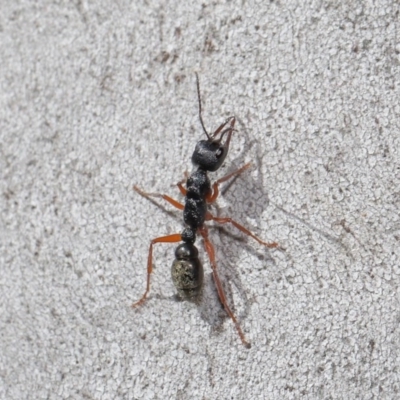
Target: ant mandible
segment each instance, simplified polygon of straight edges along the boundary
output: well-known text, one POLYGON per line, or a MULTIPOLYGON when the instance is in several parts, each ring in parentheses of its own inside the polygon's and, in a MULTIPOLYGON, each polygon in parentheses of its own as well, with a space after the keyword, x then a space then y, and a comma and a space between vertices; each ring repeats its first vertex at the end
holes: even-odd
POLYGON ((252 237, 259 243, 269 248, 276 248, 279 244, 265 242, 230 217, 215 217, 207 210, 207 205, 214 202, 219 194, 219 185, 233 177, 240 174, 250 167, 250 163, 219 179, 211 186, 207 173, 217 171, 221 166, 228 152, 232 134, 235 130, 235 117, 231 116, 217 128, 213 134, 209 135, 203 123, 199 79, 196 72, 196 80, 199 110, 199 117, 202 128, 207 139, 198 141, 192 157, 194 171, 187 179, 185 188, 182 181, 177 184, 180 191, 185 197, 184 204, 180 203, 167 195, 154 193, 147 193, 135 186, 134 189, 141 195, 147 198, 152 197, 161 197, 179 210, 183 210, 183 218, 185 226, 182 232, 152 239, 150 243, 147 266, 147 285, 143 296, 131 307, 136 307, 143 304, 150 290, 150 279, 152 271, 153 253, 153 246, 157 243, 171 243, 184 242, 175 249, 175 259, 172 265, 171 272, 173 282, 180 298, 194 301, 199 298, 202 290, 204 273, 202 265, 198 257, 198 251, 194 244, 197 232, 203 237, 204 246, 209 258, 219 298, 224 308, 234 324, 242 342, 248 348, 252 347, 246 339, 237 319, 228 304, 217 270, 214 247, 209 238, 205 221, 214 221, 221 224, 229 223, 245 234, 252 237))

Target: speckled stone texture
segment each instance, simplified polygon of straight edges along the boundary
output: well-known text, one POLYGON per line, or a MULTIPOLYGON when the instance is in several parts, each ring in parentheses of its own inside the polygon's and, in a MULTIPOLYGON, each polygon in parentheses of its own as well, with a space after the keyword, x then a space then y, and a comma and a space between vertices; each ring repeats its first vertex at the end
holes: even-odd
POLYGON ((400 66, 399 3, 394 1, 359 2, 341 1, 109 1, 33 1, 1 2, 0 25, 0 398, 11 400, 38 399, 364 399, 397 399, 399 395, 400 298, 400 133, 400 66), (210 229, 210 236, 217 249, 217 263, 229 302, 253 348, 246 350, 219 302, 201 240, 198 245, 205 270, 203 300, 200 305, 176 301, 170 274, 175 245, 156 244, 150 299, 136 311, 129 307, 145 290, 148 247, 152 238, 182 231, 182 214, 163 202, 158 207, 133 191, 133 185, 181 199, 175 185, 191 167, 190 156, 203 134, 198 118, 195 70, 200 74, 205 125, 211 132, 231 114, 238 118, 230 152, 219 172, 210 175, 212 181, 250 161, 253 166, 226 188, 213 214, 233 217, 265 240, 278 242, 285 250, 265 249, 230 226, 210 229))

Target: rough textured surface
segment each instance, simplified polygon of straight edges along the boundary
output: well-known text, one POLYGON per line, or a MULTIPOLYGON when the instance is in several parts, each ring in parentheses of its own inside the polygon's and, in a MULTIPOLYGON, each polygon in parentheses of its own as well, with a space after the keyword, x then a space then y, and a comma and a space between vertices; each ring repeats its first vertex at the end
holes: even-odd
POLYGON ((399 399, 400 191, 400 84, 399 4, 392 1, 365 2, 335 1, 208 2, 104 1, 3 2, 0 20, 0 298, 0 399, 302 399, 399 399), (287 251, 266 250, 229 227, 212 230, 221 273, 229 299, 253 348, 246 350, 218 302, 205 256, 205 299, 201 305, 174 301, 170 270, 175 246, 157 245, 154 256, 155 270, 149 302, 136 311, 129 307, 144 291, 148 245, 151 238, 181 231, 181 216, 166 205, 169 215, 131 190, 133 185, 179 197, 173 184, 182 178, 195 145, 202 135, 198 120, 194 70, 200 72, 205 122, 210 131, 232 113, 240 120, 224 167, 212 179, 251 160, 254 166, 231 186, 220 203, 219 215, 232 215, 266 240, 279 242, 287 251))

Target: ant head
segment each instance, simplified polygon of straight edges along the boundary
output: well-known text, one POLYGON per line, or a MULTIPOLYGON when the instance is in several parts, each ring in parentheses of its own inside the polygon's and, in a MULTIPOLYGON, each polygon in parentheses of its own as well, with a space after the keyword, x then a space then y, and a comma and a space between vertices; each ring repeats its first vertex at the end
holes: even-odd
POLYGON ((228 153, 231 136, 234 129, 233 126, 235 120, 232 116, 222 125, 216 131, 211 137, 207 134, 208 139, 199 141, 192 156, 192 162, 194 165, 207 171, 213 172, 219 169, 228 153), (223 127, 230 121, 230 127, 223 130, 223 127), (225 134, 228 134, 226 139, 223 143, 222 140, 225 134))
POLYGON ((192 156, 192 163, 198 167, 211 172, 218 170, 222 164, 228 152, 232 132, 234 131, 235 117, 230 117, 210 136, 205 128, 202 117, 202 113, 199 79, 196 72, 196 79, 198 99, 199 109, 199 118, 204 132, 207 137, 207 140, 202 140, 197 143, 195 150, 192 156), (222 140, 225 134, 227 134, 226 140, 222 144, 222 140))

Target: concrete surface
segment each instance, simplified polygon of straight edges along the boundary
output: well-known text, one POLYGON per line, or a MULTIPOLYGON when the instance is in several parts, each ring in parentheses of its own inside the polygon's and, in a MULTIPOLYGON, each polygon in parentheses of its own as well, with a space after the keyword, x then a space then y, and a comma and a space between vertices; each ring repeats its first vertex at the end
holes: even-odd
POLYGON ((0 272, 0 399, 399 399, 400 165, 400 74, 399 2, 388 1, 366 2, 305 1, 211 2, 41 1, 2 2, 0 21, 0 272), (145 289, 147 253, 151 238, 182 231, 181 214, 162 202, 163 210, 132 191, 133 185, 179 198, 175 185, 190 168, 190 157, 197 141, 203 138, 197 112, 194 71, 200 75, 206 127, 211 131, 232 114, 239 120, 224 167, 210 178, 215 179, 251 160, 254 167, 229 186, 214 213, 232 216, 266 240, 278 242, 286 251, 268 250, 229 227, 210 230, 227 296, 253 348, 246 350, 218 301, 207 259, 199 240, 199 246, 206 271, 204 297, 200 306, 175 300, 170 271, 175 245, 157 245, 154 256, 155 269, 149 301, 137 311, 129 308, 145 289))

